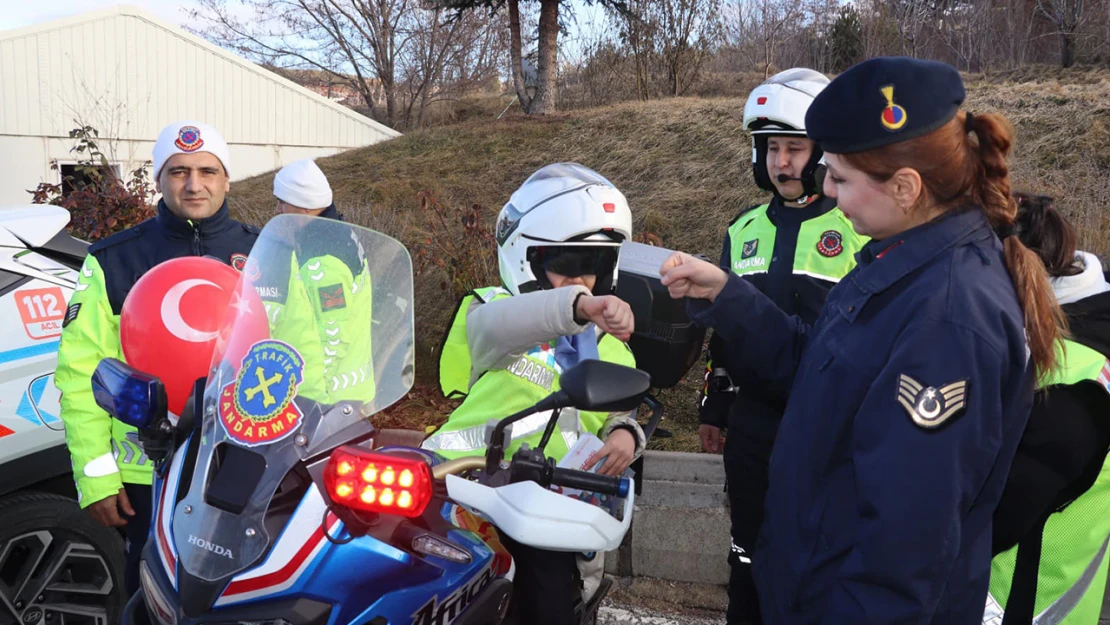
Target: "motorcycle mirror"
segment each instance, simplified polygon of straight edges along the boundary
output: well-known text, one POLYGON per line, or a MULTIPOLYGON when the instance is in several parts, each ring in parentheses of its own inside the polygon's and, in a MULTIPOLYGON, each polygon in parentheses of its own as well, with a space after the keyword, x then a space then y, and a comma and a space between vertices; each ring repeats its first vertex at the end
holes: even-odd
POLYGON ((560 378, 560 387, 569 399, 569 405, 579 409, 602 412, 627 411, 636 409, 649 389, 651 378, 649 374, 640 370, 599 360, 591 359, 581 362, 564 372, 560 378))
POLYGON ((141 372, 114 358, 106 358, 99 363, 92 377, 92 388, 96 404, 117 419, 140 430, 146 429, 167 413, 167 401, 164 385, 157 377, 141 372))

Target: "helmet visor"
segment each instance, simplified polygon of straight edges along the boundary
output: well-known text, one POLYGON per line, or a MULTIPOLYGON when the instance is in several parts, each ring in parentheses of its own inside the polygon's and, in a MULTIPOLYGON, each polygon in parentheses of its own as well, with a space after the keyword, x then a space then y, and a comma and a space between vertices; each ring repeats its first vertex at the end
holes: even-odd
POLYGON ((615 246, 550 246, 530 248, 528 256, 534 268, 568 277, 580 277, 586 275, 607 275, 612 273, 618 260, 619 247, 615 246))

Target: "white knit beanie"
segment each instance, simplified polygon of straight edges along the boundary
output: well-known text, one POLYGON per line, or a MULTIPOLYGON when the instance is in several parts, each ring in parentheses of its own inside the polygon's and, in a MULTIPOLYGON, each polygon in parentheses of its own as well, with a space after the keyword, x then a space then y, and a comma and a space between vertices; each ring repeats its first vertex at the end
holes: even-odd
POLYGON ((160 133, 153 150, 153 165, 154 179, 157 180, 164 165, 169 158, 177 154, 188 154, 200 152, 207 152, 217 156, 230 179, 229 165, 230 161, 229 147, 220 133, 214 128, 204 123, 192 121, 179 121, 164 127, 160 133))
POLYGON ((311 159, 306 159, 291 163, 282 168, 275 176, 273 186, 273 195, 284 202, 298 208, 313 210, 325 208, 331 205, 333 197, 332 190, 325 175, 311 159))

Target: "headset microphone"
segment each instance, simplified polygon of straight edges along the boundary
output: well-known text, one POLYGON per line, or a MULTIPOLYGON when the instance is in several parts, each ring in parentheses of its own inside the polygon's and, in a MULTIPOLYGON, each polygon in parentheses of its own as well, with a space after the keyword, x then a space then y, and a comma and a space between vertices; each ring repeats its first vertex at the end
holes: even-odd
POLYGON ((780 183, 784 183, 790 181, 801 181, 803 178, 794 178, 790 177, 785 174, 779 174, 777 177, 777 181, 780 183))

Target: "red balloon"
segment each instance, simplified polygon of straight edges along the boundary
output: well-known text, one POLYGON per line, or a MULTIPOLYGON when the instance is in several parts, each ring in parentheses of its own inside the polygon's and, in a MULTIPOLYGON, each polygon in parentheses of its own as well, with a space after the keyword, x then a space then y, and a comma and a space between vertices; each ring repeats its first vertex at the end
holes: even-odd
MULTIPOLYGON (((223 361, 227 361, 236 371, 240 368, 244 357, 251 347, 258 342, 270 338, 269 322, 264 305, 253 283, 245 274, 230 298, 226 313, 227 317, 222 325, 212 353, 211 364, 213 369, 223 361)), ((212 377, 214 369, 207 374, 212 377)))
MULTIPOLYGON (((240 275, 238 271, 214 259, 202 257, 181 257, 164 262, 151 269, 135 283, 124 302, 120 319, 120 335, 122 350, 126 361, 135 368, 160 378, 165 386, 169 410, 180 416, 197 379, 207 376, 216 341, 228 320, 229 306, 238 284, 240 275)), ((265 328, 265 315, 261 312, 262 322, 265 328)), ((262 309, 260 301, 256 308, 262 309)))

